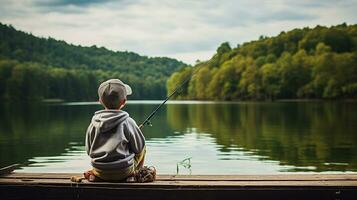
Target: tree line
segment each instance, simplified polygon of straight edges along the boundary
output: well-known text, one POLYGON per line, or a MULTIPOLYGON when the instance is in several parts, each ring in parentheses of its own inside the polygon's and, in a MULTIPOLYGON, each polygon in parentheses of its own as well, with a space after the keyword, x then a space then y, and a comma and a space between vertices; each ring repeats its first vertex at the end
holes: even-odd
POLYGON ((319 26, 312 28, 295 29, 288 32, 281 32, 278 36, 272 37, 261 36, 258 40, 242 44, 232 49, 227 42, 221 44, 218 48, 215 55, 209 60, 204 62, 199 62, 193 67, 186 67, 172 74, 167 83, 168 93, 174 90, 176 86, 192 73, 195 73, 176 98, 181 99, 222 100, 264 100, 305 98, 316 99, 357 98, 357 25, 344 24, 329 27, 319 26))
POLYGON ((174 59, 163 57, 153 57, 141 56, 132 52, 111 51, 103 47, 92 46, 88 47, 77 46, 50 38, 42 38, 36 37, 31 34, 19 31, 9 25, 0 24, 0 99, 13 100, 13 99, 26 100, 38 100, 51 98, 62 99, 70 101, 97 100, 97 88, 101 81, 111 78, 118 78, 129 84, 133 90, 133 95, 129 97, 132 99, 160 99, 166 97, 166 82, 168 78, 173 72, 187 65, 174 59))

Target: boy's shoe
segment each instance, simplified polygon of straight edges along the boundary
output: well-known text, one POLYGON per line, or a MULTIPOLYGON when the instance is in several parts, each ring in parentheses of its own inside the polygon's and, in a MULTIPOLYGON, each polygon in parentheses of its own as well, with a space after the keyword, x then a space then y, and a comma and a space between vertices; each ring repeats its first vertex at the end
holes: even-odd
POLYGON ((101 181, 101 179, 93 174, 92 170, 90 170, 83 173, 85 179, 86 179, 90 182, 97 182, 101 181))
POLYGON ((144 166, 142 167, 141 167, 137 170, 136 170, 134 175, 136 182, 142 183, 147 182, 151 182, 155 181, 156 177, 156 171, 155 167, 151 166, 150 167, 144 166))
POLYGON ((136 180, 135 176, 131 176, 127 178, 126 181, 126 182, 131 183, 135 183, 136 181, 136 180))

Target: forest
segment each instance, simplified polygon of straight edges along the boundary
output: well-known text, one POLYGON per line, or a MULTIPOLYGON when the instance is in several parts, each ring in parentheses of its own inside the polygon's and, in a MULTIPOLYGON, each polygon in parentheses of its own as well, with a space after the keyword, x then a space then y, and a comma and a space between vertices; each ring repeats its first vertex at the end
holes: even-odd
POLYGON ((217 100, 267 100, 290 99, 357 99, 357 25, 348 25, 344 23, 339 25, 329 27, 319 26, 312 28, 295 29, 287 32, 282 32, 278 35, 273 37, 261 36, 258 40, 240 44, 232 48, 228 42, 222 43, 217 49, 215 54, 210 60, 196 63, 195 67, 186 67, 172 74, 167 83, 168 93, 172 92, 179 83, 192 75, 190 80, 176 97, 178 99, 217 100))
POLYGON ((89 47, 76 46, 68 43, 50 38, 40 38, 28 33, 16 30, 13 26, 0 23, 0 100, 26 100, 60 99, 68 101, 82 101, 97 100, 97 88, 101 81, 111 78, 118 78, 129 84, 133 90, 133 94, 129 99, 160 99, 166 97, 166 82, 169 76, 174 72, 186 66, 186 64, 174 59, 163 57, 153 57, 141 56, 132 52, 122 51, 112 51, 102 47, 93 46, 89 47))

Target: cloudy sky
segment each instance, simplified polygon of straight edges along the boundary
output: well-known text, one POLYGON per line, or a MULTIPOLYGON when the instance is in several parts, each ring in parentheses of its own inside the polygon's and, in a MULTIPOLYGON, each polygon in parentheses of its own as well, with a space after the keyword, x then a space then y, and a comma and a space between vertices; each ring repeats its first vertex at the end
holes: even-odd
POLYGON ((109 49, 122 51, 126 50, 149 56, 164 56, 173 57, 188 63, 194 63, 196 59, 205 60, 210 58, 220 43, 228 40, 233 48, 238 44, 257 39, 260 35, 273 36, 283 31, 309 26, 313 27, 318 24, 330 26, 345 22, 349 24, 357 23, 357 0, 313 0, 309 1, 301 0, 173 0, 27 0, 0 0, 0 22, 13 25, 17 29, 32 33, 37 36, 50 37, 66 41, 70 43, 88 46, 92 45, 103 46, 109 49))

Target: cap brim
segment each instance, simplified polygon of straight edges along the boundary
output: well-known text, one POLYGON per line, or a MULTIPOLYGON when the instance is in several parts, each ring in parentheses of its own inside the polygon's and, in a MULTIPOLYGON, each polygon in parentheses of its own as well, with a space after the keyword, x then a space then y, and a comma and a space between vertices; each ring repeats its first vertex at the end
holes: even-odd
POLYGON ((126 84, 124 84, 124 86, 126 90, 127 95, 131 95, 132 94, 132 90, 130 86, 126 84))

